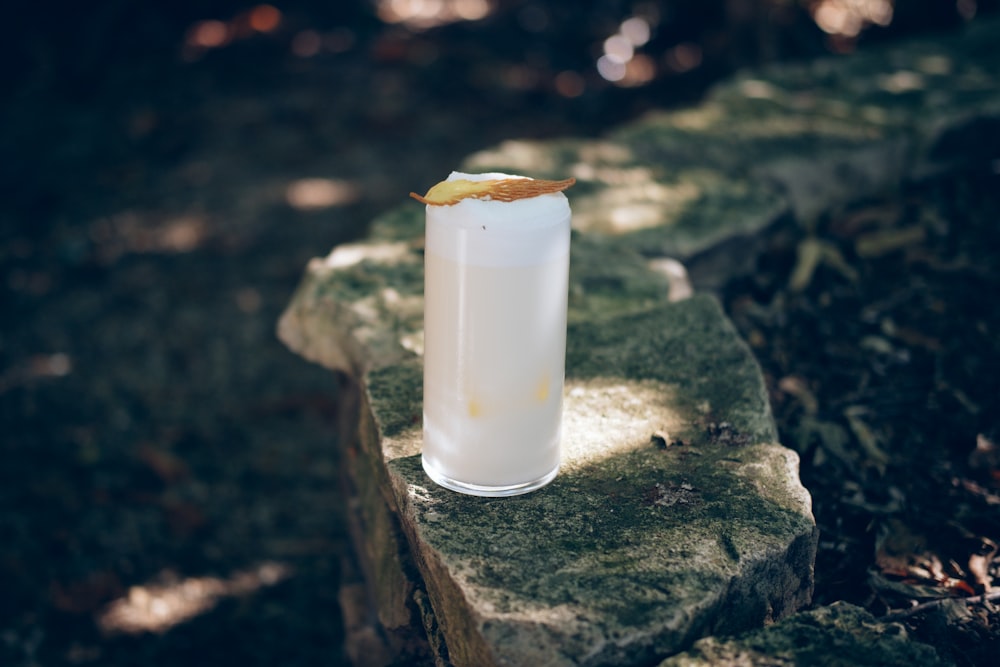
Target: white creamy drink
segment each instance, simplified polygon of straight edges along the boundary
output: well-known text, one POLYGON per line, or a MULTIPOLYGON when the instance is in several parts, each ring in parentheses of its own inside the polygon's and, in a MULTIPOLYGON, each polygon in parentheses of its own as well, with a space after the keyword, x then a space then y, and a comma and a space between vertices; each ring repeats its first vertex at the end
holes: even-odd
MULTIPOLYGON (((426 206, 423 467, 437 484, 466 493, 490 497, 529 492, 553 480, 559 468, 562 393, 564 376, 570 228, 570 210, 565 194, 557 192, 508 201, 470 197, 449 205, 426 206)), ((489 181, 518 178, 503 174, 452 174, 448 180, 489 181)))

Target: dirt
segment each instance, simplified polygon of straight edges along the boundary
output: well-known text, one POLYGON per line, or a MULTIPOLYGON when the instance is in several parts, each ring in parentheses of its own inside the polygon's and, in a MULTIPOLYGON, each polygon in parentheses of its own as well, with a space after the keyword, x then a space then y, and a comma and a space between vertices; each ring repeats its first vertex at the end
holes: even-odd
POLYGON ((997 599, 978 601, 993 589, 1000 572, 1000 375, 1000 316, 990 297, 1000 289, 997 218, 1000 213, 1000 174, 994 162, 934 181, 910 185, 899 197, 859 203, 829 216, 810 234, 791 224, 771 236, 753 276, 726 287, 727 308, 763 366, 782 440, 801 454, 801 477, 812 495, 820 533, 815 604, 846 600, 909 624, 917 637, 932 643, 960 665, 991 665, 1000 647, 997 599), (825 260, 810 272, 804 269, 813 248, 823 247, 825 260))
MULTIPOLYGON (((652 108, 691 103, 711 83, 740 65, 823 53, 827 45, 803 10, 780 10, 763 30, 756 17, 727 16, 720 3, 684 3, 647 49, 660 56, 681 42, 699 46, 702 65, 632 89, 609 85, 594 70, 594 52, 631 8, 612 3, 550 3, 547 24, 517 3, 504 3, 487 32, 473 22, 414 32, 380 22, 366 2, 335 3, 325 10, 288 3, 275 31, 247 32, 249 6, 223 1, 137 9, 125 3, 24 9, 30 23, 10 26, 5 75, 11 100, 0 109, 0 313, 0 509, 0 665, 343 664, 341 593, 347 542, 337 484, 338 378, 289 354, 275 339, 274 326, 308 259, 361 234, 372 217, 440 179, 465 155, 510 137, 594 135, 652 108), (218 47, 191 47, 201 20, 224 23, 226 42, 218 47), (551 84, 560 72, 576 72, 562 92, 551 84), (295 55, 315 41, 308 32, 321 36, 319 54, 295 55)), ((997 510, 997 315, 990 306, 995 289, 997 178, 986 164, 979 171, 914 188, 899 200, 868 202, 830 217, 813 236, 840 250, 843 266, 821 265, 799 291, 787 287, 804 235, 790 226, 771 237, 755 279, 728 288, 726 303, 766 368, 784 440, 799 450, 822 532, 817 574, 817 604, 847 598, 882 614, 941 596, 968 598, 996 576, 997 510), (865 234, 902 231, 894 242, 865 234)), ((987 604, 940 605, 902 619, 964 664, 985 664, 997 645, 997 616, 987 604)), ((927 27, 927 21, 902 15, 888 39, 927 27)))

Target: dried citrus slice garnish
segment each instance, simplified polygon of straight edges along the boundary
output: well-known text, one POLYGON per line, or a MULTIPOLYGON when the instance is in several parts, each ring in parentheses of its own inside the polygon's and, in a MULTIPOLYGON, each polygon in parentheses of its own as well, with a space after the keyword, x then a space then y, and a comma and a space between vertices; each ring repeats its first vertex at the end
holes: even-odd
POLYGON ((575 177, 558 181, 526 178, 509 178, 477 181, 465 179, 446 180, 435 185, 423 196, 410 192, 411 197, 427 205, 453 205, 464 199, 471 198, 509 202, 563 191, 575 184, 575 177))

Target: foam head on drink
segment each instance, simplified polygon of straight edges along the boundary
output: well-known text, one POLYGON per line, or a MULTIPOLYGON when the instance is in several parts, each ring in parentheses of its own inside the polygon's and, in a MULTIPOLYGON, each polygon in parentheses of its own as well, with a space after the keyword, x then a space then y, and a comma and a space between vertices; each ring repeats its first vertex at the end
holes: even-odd
POLYGON ((419 199, 426 204, 423 432, 422 460, 425 471, 436 483, 456 491, 483 496, 515 495, 537 489, 555 478, 559 467, 566 330, 570 227, 570 207, 562 191, 574 181, 541 181, 499 173, 465 174, 455 172, 419 199))

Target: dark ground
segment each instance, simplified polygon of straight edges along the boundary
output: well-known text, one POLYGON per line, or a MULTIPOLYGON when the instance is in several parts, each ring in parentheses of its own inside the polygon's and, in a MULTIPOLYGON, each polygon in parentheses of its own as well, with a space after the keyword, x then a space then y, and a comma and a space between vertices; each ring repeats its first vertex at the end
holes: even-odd
MULTIPOLYGON (((811 57, 852 43, 824 38, 801 7, 769 2, 673 2, 644 52, 665 63, 679 42, 701 49, 701 64, 630 89, 609 85, 594 70, 595 53, 623 18, 656 2, 504 2, 489 20, 415 31, 381 22, 366 2, 286 3, 276 30, 254 33, 248 4, 224 1, 147 6, 107 1, 91 9, 31 5, 8 29, 1 60, 7 99, 0 111, 0 313, 0 584, 0 665, 340 664, 343 654, 338 588, 346 543, 336 485, 337 378, 294 357, 275 340, 273 327, 308 259, 360 234, 369 219, 441 178, 466 154, 510 137, 595 135, 650 108, 694 102, 706 86, 737 67, 767 60, 811 57), (216 49, 192 46, 192 26, 205 19, 226 21, 232 40, 216 49), (310 209, 295 193, 326 196, 310 209)), ((773 234, 756 278, 729 286, 726 304, 765 366, 785 442, 799 450, 821 530, 816 599, 857 601, 878 614, 942 595, 975 596, 996 576, 996 543, 1000 540, 997 426, 1000 315, 993 309, 1000 191, 992 164, 831 216, 816 233, 844 259, 820 266, 797 291, 787 287, 804 236, 790 226, 773 234), (890 251, 866 234, 903 229, 906 242, 890 251)), ((982 605, 940 605, 906 620, 963 664, 986 665, 997 651, 998 615, 982 605)), ((865 31, 856 47, 962 23, 951 2, 906 3, 888 28, 865 31)))
POLYGON ((830 215, 809 238, 793 224, 772 234, 753 276, 727 286, 726 308, 762 363, 783 442, 801 453, 801 479, 811 493, 820 534, 814 602, 821 605, 842 599, 907 622, 919 638, 933 644, 960 665, 993 665, 1000 654, 1000 595, 984 604, 960 603, 987 593, 1000 577, 1000 332, 1000 314, 993 295, 1000 294, 1000 164, 993 162, 926 183, 914 184, 897 198, 864 202, 830 215), (828 256, 810 275, 800 271, 811 248, 823 247, 828 256), (916 604, 927 604, 927 611, 911 614, 916 604))

